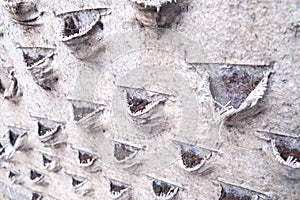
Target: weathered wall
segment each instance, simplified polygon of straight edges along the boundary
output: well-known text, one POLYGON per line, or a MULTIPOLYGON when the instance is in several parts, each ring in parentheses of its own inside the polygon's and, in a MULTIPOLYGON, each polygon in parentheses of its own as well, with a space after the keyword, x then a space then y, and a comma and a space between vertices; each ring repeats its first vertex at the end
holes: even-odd
POLYGON ((44 12, 34 26, 25 26, 13 22, 2 7, 0 18, 0 78, 5 88, 9 86, 8 72, 13 66, 22 94, 16 103, 6 99, 1 100, 0 125, 1 134, 10 129, 27 133, 28 137, 23 148, 17 150, 11 159, 2 158, 0 171, 0 190, 8 199, 32 199, 32 193, 42 195, 44 199, 110 199, 110 180, 116 180, 126 185, 133 199, 155 199, 152 184, 155 179, 162 180, 179 187, 177 199, 219 199, 222 188, 235 186, 248 189, 245 193, 251 196, 259 195, 263 198, 300 200, 300 172, 276 161, 272 151, 272 141, 281 137, 290 142, 292 148, 300 150, 299 131, 300 64, 299 51, 300 4, 297 0, 281 1, 202 1, 192 0, 182 3, 182 11, 170 28, 166 30, 149 29, 141 26, 136 20, 133 3, 125 0, 105 1, 39 1, 37 9, 44 12), (87 48, 76 50, 77 57, 91 51, 91 57, 87 59, 77 59, 68 47, 59 38, 61 18, 57 14, 85 8, 109 8, 102 15, 103 30, 98 30, 87 48), (255 87, 255 80, 261 80, 263 72, 271 69, 275 72, 270 75, 267 91, 255 115, 225 123, 216 123, 217 112, 211 107, 210 100, 205 98, 205 91, 201 90, 207 72, 211 79, 211 89, 216 101, 225 105, 232 98, 246 98, 247 90, 238 84, 249 85, 252 91, 255 87), (129 88, 139 88, 162 93, 160 103, 149 120, 150 125, 142 128, 131 121, 128 115, 124 93, 129 88), (53 69, 50 77, 58 80, 49 91, 36 84, 25 64, 22 51, 29 49, 23 47, 45 47, 54 52, 53 59, 50 64, 53 69), (190 173, 181 168, 181 146, 197 146, 205 155, 212 154, 205 164, 198 172, 190 173), (117 162, 114 156, 115 143, 123 143, 133 146, 138 152, 132 159, 123 163, 117 162), (94 116, 83 122, 76 123, 73 119, 72 105, 86 106, 97 111, 94 116), (52 127, 61 126, 55 136, 49 140, 38 138, 38 121, 48 124, 52 127), (91 153, 96 159, 91 167, 80 166, 78 155, 78 150, 91 153), (83 177, 87 182, 77 189, 72 186, 72 177, 83 177), (39 181, 31 180, 31 170, 36 170, 45 177, 39 181), (46 154, 52 156, 52 168, 43 166, 43 158, 46 154), (230 68, 237 69, 237 77, 244 79, 240 82, 225 71, 230 68), (227 88, 226 79, 233 78, 237 85, 237 89, 227 88), (10 172, 16 175, 9 177, 10 172))

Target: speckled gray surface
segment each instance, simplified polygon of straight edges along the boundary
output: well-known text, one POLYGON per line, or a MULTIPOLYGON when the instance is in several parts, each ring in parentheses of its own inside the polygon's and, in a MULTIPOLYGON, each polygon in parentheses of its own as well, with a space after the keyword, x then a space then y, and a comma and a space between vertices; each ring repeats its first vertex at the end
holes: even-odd
POLYGON ((295 200, 300 199, 300 169, 292 169, 276 161, 272 151, 271 140, 282 134, 295 140, 296 147, 300 150, 299 136, 300 60, 299 56, 300 48, 300 4, 297 0, 281 1, 200 1, 194 0, 184 1, 181 14, 177 16, 170 29, 150 29, 140 26, 136 19, 133 3, 127 0, 103 1, 48 1, 40 0, 36 8, 43 13, 34 26, 27 26, 12 22, 2 7, 0 17, 0 78, 5 88, 9 86, 8 71, 14 66, 16 77, 23 94, 17 104, 1 98, 0 111, 0 134, 4 134, 8 128, 14 127, 28 133, 28 140, 22 148, 17 150, 11 160, 0 159, 0 191, 7 199, 32 199, 32 193, 42 195, 44 199, 113 199, 110 192, 110 180, 116 180, 126 185, 131 199, 156 199, 152 186, 153 180, 161 180, 179 188, 176 198, 184 200, 196 200, 220 199, 222 187, 239 187, 247 189, 245 193, 254 199, 257 194, 260 199, 282 199, 295 200), (275 73, 271 74, 264 97, 259 103, 259 114, 228 124, 217 123, 210 104, 206 101, 202 90, 203 82, 206 72, 210 75, 212 84, 211 88, 216 100, 225 105, 232 95, 226 94, 222 77, 230 65, 248 73, 246 81, 254 79, 265 70, 272 69, 275 73), (71 11, 91 8, 109 8, 101 17, 103 28, 99 38, 83 43, 84 49, 74 50, 81 55, 90 55, 85 59, 77 59, 74 52, 58 39, 61 28, 61 19, 57 15, 71 11), (156 118, 165 120, 162 132, 160 123, 150 122, 150 130, 160 130, 146 133, 136 128, 127 112, 125 95, 128 88, 137 88, 166 95, 169 99, 158 105, 165 111, 155 113, 152 118, 142 116, 139 120, 156 118), (23 52, 21 47, 44 47, 56 49, 50 67, 58 78, 51 91, 45 90, 36 83, 23 60, 23 52), (181 166, 180 150, 182 145, 191 145, 208 150, 212 155, 197 172, 187 172, 181 166), (38 136, 37 121, 47 121, 61 128, 48 142, 42 142, 38 136), (132 158, 118 163, 114 157, 114 145, 117 141, 133 147, 138 151, 132 158), (72 105, 80 101, 79 105, 94 109, 93 113, 80 122, 73 121, 72 105), (90 167, 81 164, 78 157, 78 150, 90 153, 96 159, 90 167), (56 163, 58 171, 53 172, 43 165, 43 154, 51 155, 56 163), (30 180, 31 170, 36 170, 44 175, 42 181, 30 180), (85 181, 81 187, 72 187, 72 177, 82 177, 85 181), (14 177, 9 177, 10 172, 16 173, 14 177))

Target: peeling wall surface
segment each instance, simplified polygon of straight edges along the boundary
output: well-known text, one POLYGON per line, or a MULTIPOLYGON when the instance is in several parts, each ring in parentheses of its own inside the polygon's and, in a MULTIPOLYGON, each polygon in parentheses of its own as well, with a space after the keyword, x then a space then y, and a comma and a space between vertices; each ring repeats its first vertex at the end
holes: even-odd
POLYGON ((1 0, 0 29, 0 199, 62 199, 177 200, 236 200, 273 199, 300 200, 300 10, 299 0, 275 1, 172 0, 91 0, 87 1, 1 0))

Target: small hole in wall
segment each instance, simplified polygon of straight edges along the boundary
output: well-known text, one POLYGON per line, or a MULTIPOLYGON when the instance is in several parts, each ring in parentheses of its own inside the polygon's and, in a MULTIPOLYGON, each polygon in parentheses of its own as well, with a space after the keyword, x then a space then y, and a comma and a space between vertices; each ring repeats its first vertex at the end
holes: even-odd
POLYGON ((91 162, 92 160, 93 162, 94 157, 90 154, 82 151, 78 151, 78 157, 81 165, 82 164, 87 164, 91 162))
POLYGON ((186 150, 182 149, 181 151, 181 155, 183 162, 184 165, 189 168, 192 168, 200 164, 203 160, 203 158, 202 158, 193 151, 191 150, 186 150))
POLYGON ((221 195, 219 199, 220 200, 250 200, 252 199, 251 196, 244 195, 238 194, 239 193, 233 190, 225 191, 226 190, 222 187, 221 195))
POLYGON ((31 200, 41 200, 42 198, 42 196, 40 194, 36 193, 32 193, 32 197, 31 200))
POLYGON ((31 170, 30 175, 30 179, 33 180, 34 180, 41 177, 43 175, 35 170, 31 170))
POLYGON ((300 162, 300 151, 297 149, 288 147, 288 145, 285 145, 283 141, 278 140, 275 145, 281 157, 286 161, 287 161, 289 157, 293 157, 294 160, 295 158, 297 162, 300 162))
POLYGON ((48 156, 44 154, 43 155, 43 166, 45 167, 50 163, 52 162, 52 158, 51 160, 50 156, 48 156))

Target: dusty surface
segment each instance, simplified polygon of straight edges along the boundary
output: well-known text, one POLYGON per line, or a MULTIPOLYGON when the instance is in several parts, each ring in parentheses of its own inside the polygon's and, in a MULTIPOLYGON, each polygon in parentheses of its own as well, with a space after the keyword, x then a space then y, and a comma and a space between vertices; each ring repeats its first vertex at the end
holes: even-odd
MULTIPOLYGON (((133 3, 125 0, 105 1, 47 1, 41 0, 36 8, 44 13, 36 22, 37 26, 25 26, 13 22, 2 7, 0 17, 0 76, 2 88, 10 87, 8 73, 12 66, 23 94, 17 104, 1 98, 0 113, 0 134, 4 133, 10 128, 16 128, 29 134, 25 146, 20 147, 10 160, 1 159, 0 182, 1 199, 36 199, 40 195, 45 199, 110 199, 111 180, 116 180, 129 186, 129 192, 133 199, 154 199, 158 192, 153 190, 153 181, 160 180, 178 188, 177 199, 214 200, 222 197, 222 186, 242 188, 240 196, 250 196, 254 198, 258 195, 263 199, 300 199, 300 169, 290 169, 276 161, 273 155, 270 140, 284 134, 294 140, 294 147, 281 152, 299 157, 299 128, 300 66, 299 49, 300 5, 296 0, 282 1, 204 1, 190 0, 168 30, 146 29, 137 22, 133 3), (213 93, 217 101, 224 105, 231 100, 233 106, 239 105, 256 85, 262 72, 272 68, 275 73, 271 75, 264 98, 259 103, 259 112, 254 116, 222 126, 215 123, 214 114, 201 89, 206 72, 210 75, 213 93), (77 59, 69 47, 59 40, 62 22, 56 15, 78 9, 98 7, 111 9, 101 17, 102 28, 98 23, 99 40, 86 40, 85 46, 77 55, 90 55, 88 59, 77 59), (37 84, 28 70, 21 47, 43 47, 56 49, 51 64, 51 76, 55 74, 58 79, 51 90, 46 90, 37 84), (162 93, 165 99, 163 103, 151 107, 151 112, 138 116, 133 124, 129 111, 126 92, 129 87, 162 93), (193 145, 208 149, 213 154, 201 169, 194 173, 186 172, 179 164, 182 144, 193 145), (115 142, 132 146, 136 151, 131 158, 120 163, 114 156, 115 142), (41 139, 38 132, 38 121, 51 124, 46 130, 59 126, 60 130, 41 139), (97 159, 89 164, 81 154, 81 160, 78 151, 86 152, 97 159), (83 117, 73 113, 74 101, 82 106, 83 117), (45 168, 45 154, 52 156, 52 167, 45 168)), ((41 59, 37 57, 28 62, 37 62, 41 59)), ((1 147, 0 155, 5 155, 5 149, 1 147)), ((44 80, 42 72, 38 80, 44 80)))

